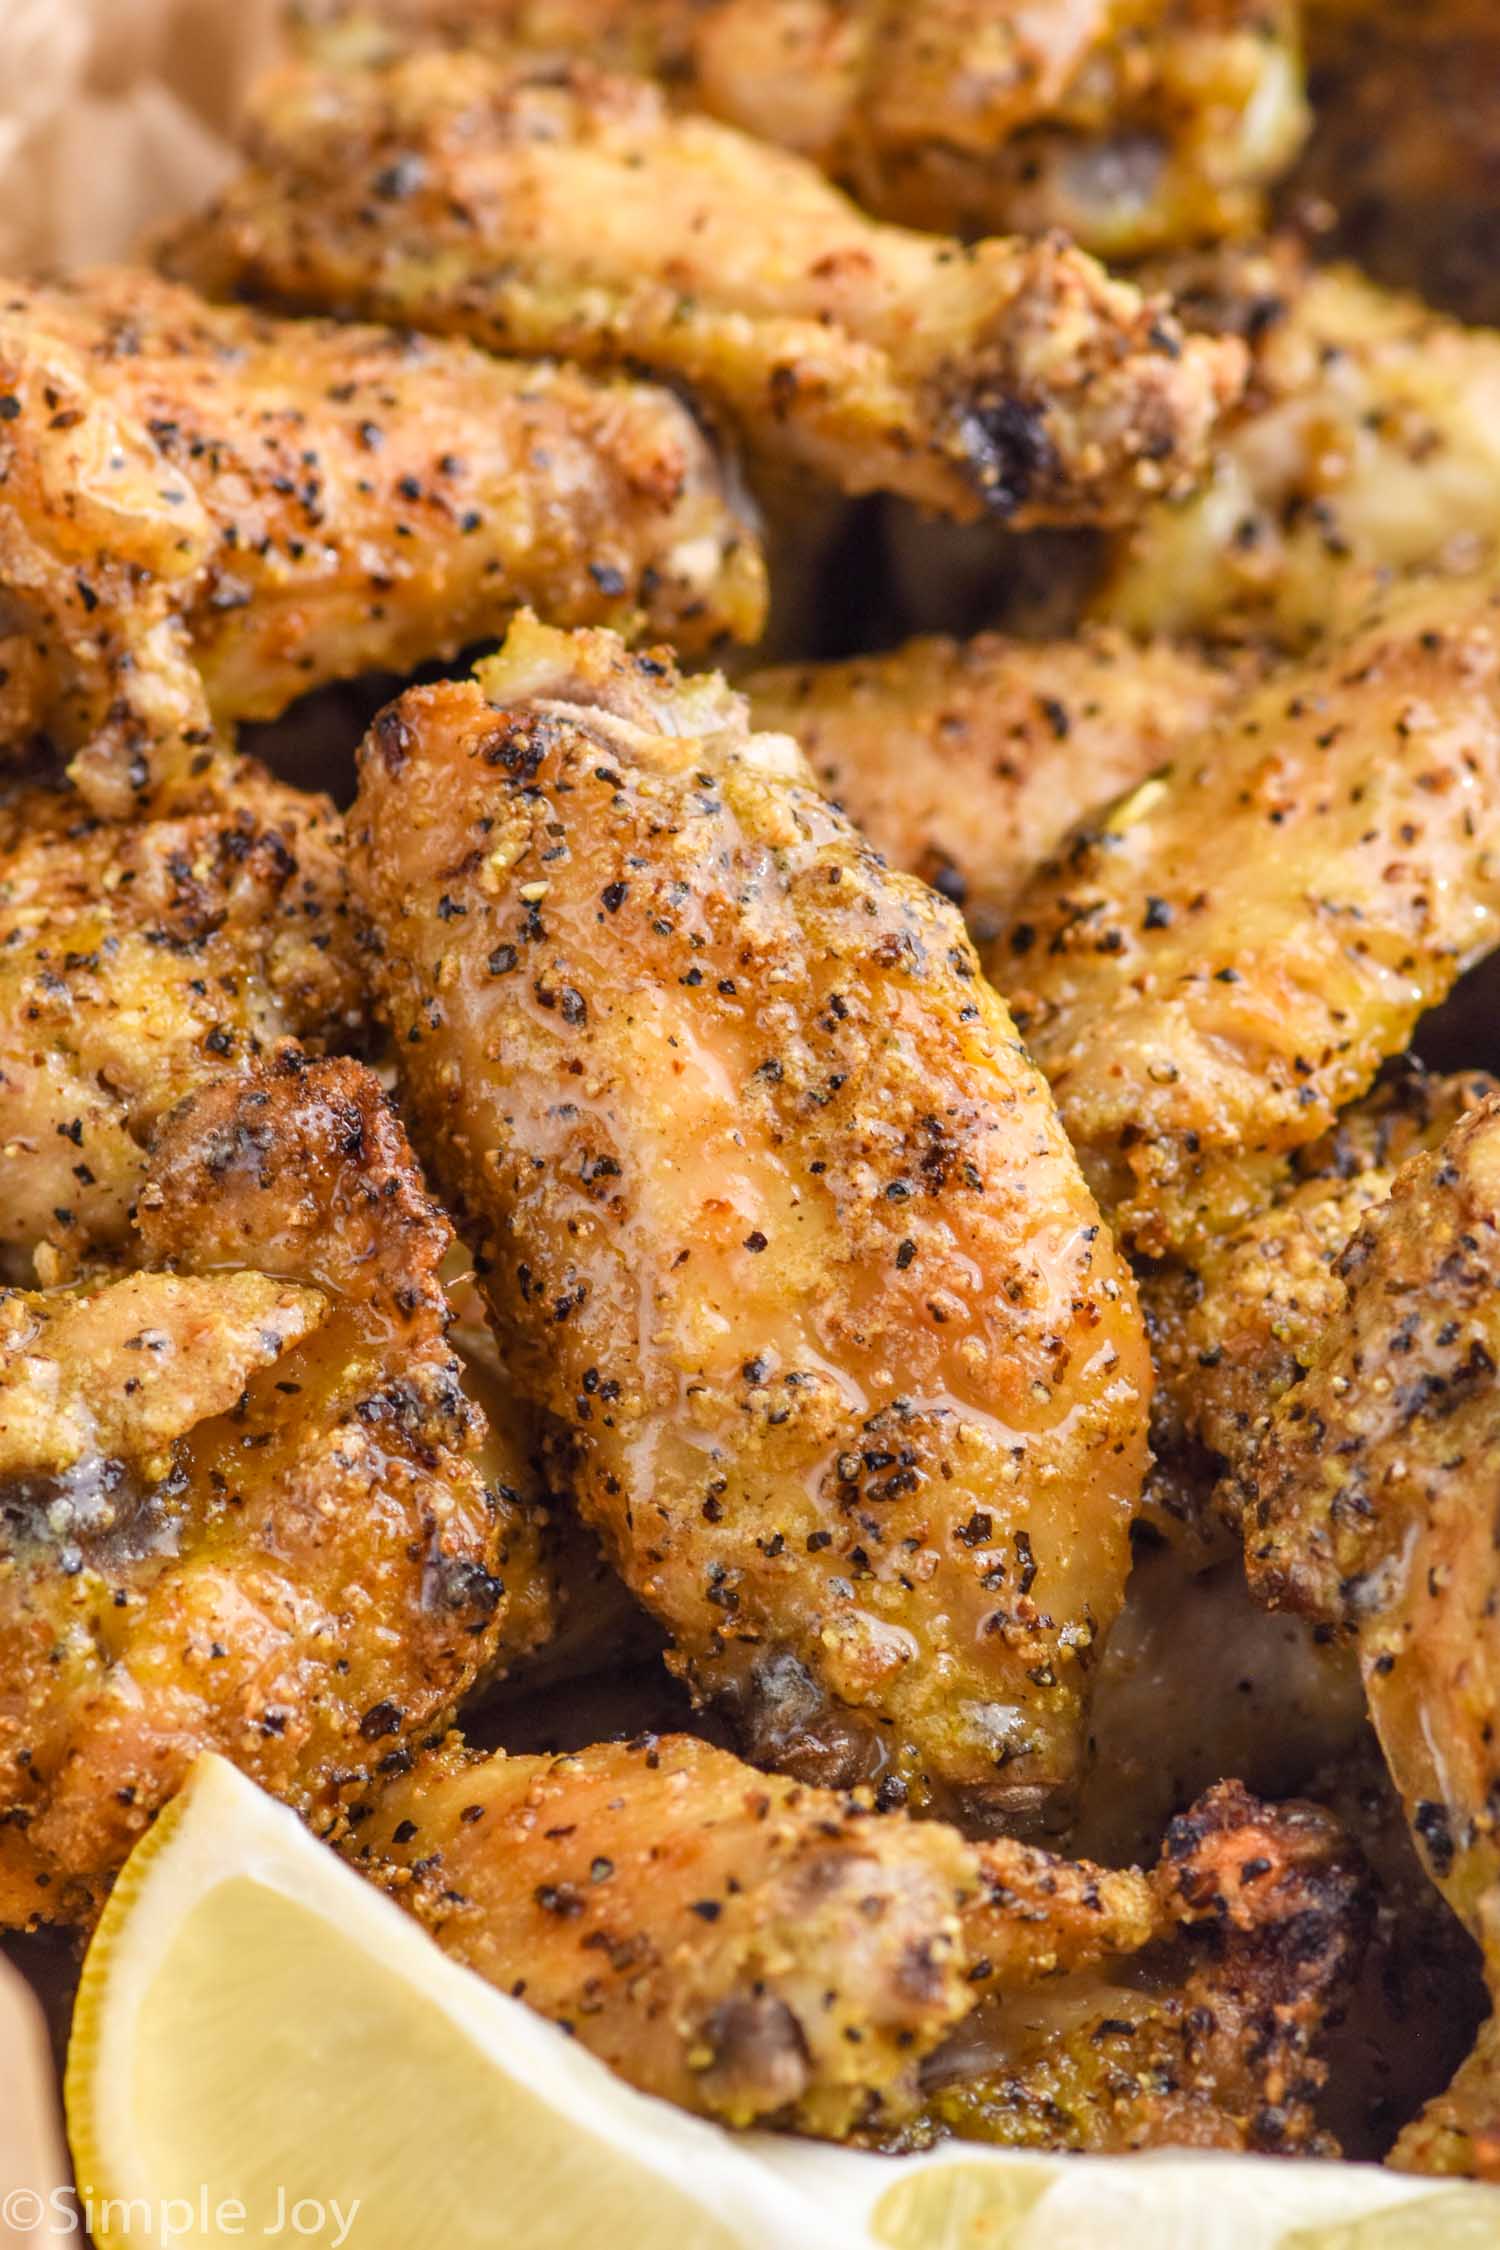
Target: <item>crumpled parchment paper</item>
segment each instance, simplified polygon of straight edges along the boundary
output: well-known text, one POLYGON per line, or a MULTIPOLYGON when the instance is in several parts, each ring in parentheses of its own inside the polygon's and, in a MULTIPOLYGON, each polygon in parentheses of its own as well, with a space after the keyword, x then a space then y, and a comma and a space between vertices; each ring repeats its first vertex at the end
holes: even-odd
POLYGON ((198 202, 226 177, 234 162, 229 137, 250 80, 275 57, 278 0, 0 0, 0 268, 14 272, 126 257, 147 225, 198 202))

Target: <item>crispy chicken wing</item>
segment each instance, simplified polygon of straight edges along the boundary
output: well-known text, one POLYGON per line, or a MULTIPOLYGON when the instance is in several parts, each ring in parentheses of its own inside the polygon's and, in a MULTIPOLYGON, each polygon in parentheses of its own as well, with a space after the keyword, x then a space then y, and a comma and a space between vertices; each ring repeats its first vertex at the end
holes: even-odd
POLYGON ((1319 2050, 1359 1965, 1369 1926, 1364 1874, 1333 1819, 1312 1805, 1264 1806, 1232 1781, 1218 1786, 1168 1828, 1157 1884, 1185 1934, 1174 1948, 1156 1948, 1099 1973, 1063 1978, 1018 2001, 985 2002, 927 2067, 927 2127, 1011 2147, 1105 2153, 1185 2146, 1336 2157, 1339 2145, 1318 2123, 1318 2098, 1328 2074, 1319 2050))
POLYGON ((357 953, 347 911, 341 825, 329 801, 284 788, 246 762, 233 774, 220 809, 171 820, 104 826, 72 792, 27 788, 0 802, 0 1131, 6 1179, 0 1246, 14 1278, 56 1281, 84 1265, 124 1254, 150 1136, 160 1118, 184 1095, 212 1078, 246 1073, 288 1037, 317 1049, 356 1037, 365 1016, 357 953))
MULTIPOLYGON (((913 2123, 934 2082, 952 2087, 1014 2026, 1046 2013, 1048 1988, 1068 1990, 1155 1942, 1212 1920, 1230 1928, 1227 1955, 1280 1952, 1297 1992, 1275 1991, 1257 1963, 1258 2022, 1279 2064, 1308 2038, 1357 1935, 1350 1868, 1321 1815, 1268 1812, 1231 1784, 1174 1831, 1157 1875, 1095 1869, 1010 1841, 971 1846, 943 1823, 874 1814, 868 1799, 769 1777, 688 1736, 647 1737, 558 1757, 476 1757, 450 1742, 356 1811, 348 1848, 461 1962, 567 2028, 632 2082, 691 2109, 741 2125, 764 2122, 829 2136, 883 2137, 913 2123), (1300 1919, 1300 1969, 1283 1942, 1300 1919), (1238 1880, 1223 1867, 1237 1846, 1238 1880)), ((1074 2121, 1053 2116, 1048 2143, 1072 2145, 1074 2121)), ((1171 1948, 1157 1962, 1181 1974, 1171 1948)))
POLYGON ((1500 938, 1500 596, 1488 580, 1408 589, 1302 665, 1277 672, 1179 753, 1172 766, 1076 834, 1017 901, 1009 930, 989 951, 990 970, 1049 1079, 1093 1190, 1128 1240, 1144 1255, 1192 1254, 1253 1216, 1286 1178, 1288 1156, 1329 1130, 1339 1109, 1365 1092, 1384 1058, 1405 1051, 1417 1018, 1500 938))
POLYGON ((409 1740, 442 1723, 483 1667, 545 1632, 549 1606, 524 1508, 478 1475, 479 1424, 447 1342, 439 1267, 451 1240, 376 1079, 359 1065, 287 1056, 270 1071, 203 1089, 163 1127, 139 1201, 142 1273, 0 1299, 0 1921, 87 1919, 134 1841, 204 1747, 217 1748, 309 1817, 331 1819, 340 1787, 404 1764, 409 1740))
POLYGON ((674 99, 811 157, 884 218, 953 233, 1066 231, 1102 255, 1123 256, 1254 228, 1266 188, 1291 163, 1305 131, 1296 8, 1286 0, 1080 0, 1043 9, 1008 0, 702 0, 414 0, 304 0, 296 10, 305 48, 333 64, 374 60, 413 45, 439 42, 563 61, 581 57, 663 77, 674 99))
MULTIPOLYGON (((1363 1216, 1387 1197, 1399 1166, 1416 1150, 1438 1146, 1459 1117, 1500 1087, 1484 1072, 1435 1078, 1409 1067, 1341 1116, 1332 1133, 1298 1154, 1294 1172, 1271 1205, 1238 1231, 1206 1242, 1191 1263, 1167 1264, 1139 1278, 1158 1378, 1153 1413, 1153 1445, 1168 1461, 1195 1447, 1202 1457, 1196 1497, 1207 1498, 1207 1484, 1246 1454, 1278 1399, 1304 1369, 1311 1351, 1345 1302, 1336 1263, 1363 1216)), ((1193 1492, 1193 1478, 1175 1479, 1175 1489, 1193 1492)))
MULTIPOLYGON (((1281 1398, 1253 1455, 1236 1478, 1251 1581, 1263 1598, 1295 1606, 1346 1632, 1355 1642, 1377 1730, 1429 1872, 1482 1947, 1492 1998, 1500 1994, 1500 1861, 1496 1825, 1500 1794, 1500 1658, 1494 1524, 1500 1453, 1500 1097, 1492 1097, 1461 1120, 1441 1148, 1416 1155, 1399 1173, 1388 1201, 1368 1215, 1340 1261, 1347 1304, 1313 1352, 1305 1375, 1281 1398)), ((1451 2092, 1402 2143, 1404 2159, 1443 2169, 1496 2168, 1492 2028, 1451 2092)))
POLYGON ((1236 339, 1183 339, 1162 299, 1146 299, 1061 240, 988 240, 972 248, 875 224, 802 160, 704 118, 673 116, 655 86, 591 70, 508 67, 474 54, 423 53, 365 72, 284 73, 264 93, 251 168, 166 247, 169 264, 215 293, 260 293, 284 304, 352 310, 470 336, 502 352, 558 352, 592 365, 639 365, 691 386, 732 418, 763 455, 855 492, 886 488, 958 517, 1113 519, 1137 513, 1147 494, 1180 488, 1199 465, 1214 419, 1240 386, 1243 350, 1236 339))
POLYGON ((1314 640, 1365 594, 1370 577, 1427 568, 1473 568, 1494 554, 1500 511, 1500 334, 1462 327, 1414 299, 1381 290, 1346 267, 1310 274, 1284 244, 1270 253, 1219 261, 1208 278, 1177 269, 1184 318, 1249 332, 1256 345, 1252 385, 1242 410, 1223 433, 1202 490, 1181 504, 1154 508, 1124 539, 1093 605, 1094 613, 1138 633, 1268 634, 1294 648, 1314 640))
POLYGON ((1081 1181, 1046 1092, 983 980, 955 909, 879 860, 820 793, 790 740, 750 733, 744 703, 715 680, 682 681, 661 654, 634 661, 610 634, 563 636, 526 623, 476 681, 414 690, 379 719, 365 745, 351 859, 358 900, 377 933, 372 972, 396 1034, 410 1116, 466 1228, 516 1382, 574 1433, 579 1498, 632 1588, 668 1627, 695 1691, 727 1702, 756 1757, 822 1778, 867 1778, 1013 1821, 1067 1783, 1075 1764, 1088 1671, 1124 1590, 1129 1515, 1142 1477, 1148 1365, 1133 1289, 1081 1181))
POLYGON ((915 641, 886 655, 759 673, 743 681, 758 726, 796 736, 821 783, 891 863, 920 876, 962 907, 977 944, 997 935, 1024 881, 1077 820, 1165 764, 1182 738, 1199 733, 1242 683, 1244 671, 1168 644, 1138 647, 1114 632, 1094 631, 1073 639, 1032 643, 987 633, 965 643, 937 637, 915 641))
POLYGON ((1308 1369, 1277 1403, 1257 1447, 1237 1478, 1251 1580, 1263 1597, 1302 1608, 1356 1636, 1372 1712, 1432 1875, 1486 1946, 1493 1970, 1500 1962, 1500 1870, 1494 1825, 1500 1778, 1494 1743, 1500 1639, 1495 1623, 1493 1501, 1500 1465, 1500 1390, 1494 1377, 1500 1339, 1500 1096, 1465 1115, 1440 1149, 1421 1152, 1401 1169, 1389 1199, 1366 1217, 1340 1260, 1346 1307, 1310 1355, 1308 1369))
POLYGON ((40 732, 75 754, 74 776, 102 811, 121 818, 148 794, 181 793, 207 757, 212 723, 274 716, 310 686, 373 668, 404 669, 496 631, 521 602, 541 602, 559 622, 622 622, 637 614, 692 648, 727 632, 754 638, 764 610, 761 559, 751 526, 687 410, 664 392, 635 382, 600 383, 563 368, 500 363, 465 345, 331 323, 285 322, 214 306, 144 270, 109 269, 41 289, 8 284, 0 301, 0 669, 0 733, 19 746, 40 732))

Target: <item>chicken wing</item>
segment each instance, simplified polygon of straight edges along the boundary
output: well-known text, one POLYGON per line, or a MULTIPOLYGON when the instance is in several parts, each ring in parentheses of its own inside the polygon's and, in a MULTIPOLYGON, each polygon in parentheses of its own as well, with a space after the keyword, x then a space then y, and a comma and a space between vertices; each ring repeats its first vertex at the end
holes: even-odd
POLYGON ((371 970, 396 1036, 409 1115, 464 1225, 518 1387, 573 1432, 579 1497, 631 1588, 672 1632, 676 1665, 700 1693, 727 1703, 756 1758, 824 1779, 885 1778, 889 1796, 962 1801, 968 1816, 1018 1819, 1067 1783, 1076 1761, 1088 1672, 1124 1590, 1129 1515, 1141 1481, 1149 1368, 1132 1285, 1089 1200, 1045 1090, 978 969, 956 910, 881 862, 818 791, 791 741, 750 733, 744 703, 715 680, 682 680, 663 654, 632 661, 613 635, 561 635, 526 622, 475 681, 414 690, 379 718, 364 747, 350 862, 360 908, 378 933, 371 970))
POLYGON ((0 1214, 0 1249, 14 1278, 56 1282, 88 1265, 125 1254, 151 1132, 176 1101, 212 1078, 244 1074, 288 1038, 315 1049, 349 1043, 365 1023, 359 961, 347 910, 341 823, 328 801, 282 787, 247 762, 234 773, 218 811, 117 826, 98 823, 72 792, 27 788, 0 803, 0 1112, 7 1193, 0 1214))
POLYGON ((1181 2146, 1324 2156, 1337 2156, 1338 2142, 1318 2125, 1318 2099, 1328 2074, 1320 2050, 1360 1963, 1369 1924, 1364 1874, 1333 1819, 1312 1805, 1262 1806, 1235 1783, 1224 1783, 1169 1826, 1157 1881, 1185 1933, 1174 1951, 1155 1949, 1087 1977, 1066 1977, 1023 1998, 985 2003, 927 2067, 928 2098, 923 2121, 927 2128, 1006 2146, 1102 2154, 1181 2146))
POLYGON ((556 352, 595 366, 628 363, 686 383, 727 414, 766 457, 854 492, 885 488, 957 517, 1112 519, 1137 513, 1148 494, 1181 488, 1201 462, 1214 420, 1242 381, 1243 351, 1236 339, 1183 339, 1163 300, 1146 298, 1061 240, 992 239, 970 248, 871 222, 804 161, 702 117, 674 117, 654 85, 591 70, 508 67, 474 54, 421 53, 369 71, 283 73, 263 94, 251 168, 165 247, 169 266, 214 293, 262 294, 283 304, 352 310, 470 336, 500 352, 556 352))
POLYGON ((444 1720, 483 1667, 546 1631, 549 1604, 525 1510, 476 1472, 480 1425, 444 1336, 446 1308, 438 1271, 450 1240, 376 1078, 357 1064, 288 1056, 267 1072, 203 1089, 162 1128, 138 1205, 143 1272, 51 1292, 6 1292, 0 1307, 0 1923, 88 1919, 133 1843, 203 1748, 216 1748, 310 1818, 331 1819, 340 1789, 409 1762, 408 1743, 444 1720))
POLYGON ((1135 633, 1268 635, 1293 648, 1304 647, 1367 595, 1369 579, 1420 569, 1473 569, 1494 556, 1500 512, 1500 334, 1462 327, 1413 298, 1385 292, 1344 267, 1310 275, 1284 244, 1270 254, 1221 260, 1195 286, 1212 290, 1212 302, 1193 299, 1194 274, 1177 269, 1183 316, 1249 332, 1256 350, 1251 388, 1242 411, 1224 431, 1201 491, 1181 505, 1155 508, 1122 540, 1092 610, 1135 633))
POLYGON ((1124 257, 1255 228, 1266 188, 1293 160, 1305 132, 1296 8, 1287 0, 1092 0, 1047 9, 994 0, 718 0, 382 0, 304 0, 295 11, 305 49, 334 65, 383 58, 413 45, 447 44, 562 61, 583 58, 662 77, 674 99, 811 158, 887 220, 954 233, 1066 231, 1099 254, 1124 257))
MULTIPOLYGON (((1265 1600, 1292 1605, 1347 1633, 1356 1644, 1373 1718, 1427 1869, 1482 1948, 1492 1998, 1500 1996, 1500 1858, 1495 1825, 1500 1796, 1500 1603, 1496 1590, 1494 1518, 1500 1449, 1500 1096, 1464 1116, 1441 1148, 1416 1155, 1399 1173, 1388 1201, 1368 1215, 1341 1260, 1346 1307, 1311 1355, 1307 1371, 1277 1404, 1261 1441, 1236 1478, 1252 1584, 1265 1600)), ((1404 2143, 1405 2158, 1446 2168, 1494 2166, 1493 2028, 1451 2094, 1404 2143)))
POLYGON ((273 716, 311 686, 369 669, 403 670, 497 631, 519 603, 542 602, 559 622, 624 622, 638 614, 688 647, 758 631, 765 603, 761 556, 750 522, 687 410, 664 392, 635 382, 600 383, 560 367, 502 364, 465 345, 329 323, 276 321, 204 303, 190 291, 135 269, 109 269, 41 289, 8 284, 0 308, 0 671, 0 736, 20 746, 41 732, 75 755, 75 780, 113 818, 188 787, 208 754, 213 724, 273 716))
MULTIPOLYGON (((476 1758, 451 1742, 356 1810, 347 1848, 459 1961, 568 2029, 636 2086, 734 2124, 770 2123, 824 2136, 881 2138, 915 2124, 935 2082, 952 2086, 1017 2018, 1029 2023, 1051 1987, 1068 1991, 1151 1944, 1215 1919, 1235 1930, 1227 1950, 1261 1957, 1258 2022, 1277 2061, 1305 2047, 1359 1937, 1352 1870, 1326 1818, 1266 1811, 1233 1786, 1216 1792, 1171 1837, 1158 1874, 1093 1869, 1011 1841, 972 1846, 940 1822, 874 1815, 868 1800, 767 1776, 690 1737, 646 1737, 557 1757, 476 1758), (1285 1940, 1300 1921, 1299 2002, 1264 1978, 1266 1940, 1291 1963, 1285 1940)), ((1054 2115, 1034 2138, 1070 2146, 1074 2121, 1054 2115)))
POLYGON ((1095 1196, 1139 1253, 1192 1255, 1253 1217, 1286 1178, 1288 1157, 1329 1130, 1340 1107, 1364 1094, 1384 1058, 1405 1051, 1419 1015, 1500 939, 1500 597, 1488 580, 1410 588, 1304 664, 1277 672, 1179 753, 1172 766, 1078 833, 1017 900, 1009 929, 989 951, 989 967, 1051 1085, 1095 1196))
MULTIPOLYGON (((1415 1151, 1438 1146, 1459 1117, 1500 1087, 1484 1072, 1436 1078, 1410 1067, 1341 1117, 1325 1140, 1297 1153, 1295 1172, 1272 1205, 1236 1233, 1207 1242, 1190 1264, 1170 1264, 1139 1277, 1157 1375, 1153 1417, 1153 1447, 1169 1461, 1194 1448, 1201 1458, 1196 1497, 1204 1502, 1214 1480, 1247 1453, 1278 1399, 1301 1373, 1314 1346, 1345 1303, 1336 1263, 1363 1216, 1387 1198, 1399 1166, 1415 1151)), ((1182 1478, 1177 1488, 1192 1490, 1194 1479, 1182 1478)))
POLYGON ((981 945, 998 934, 1023 883, 1078 819, 1166 764, 1180 740, 1200 732, 1244 681, 1246 671, 1167 644, 1139 647, 1113 632, 1095 631, 1073 639, 1032 643, 987 633, 965 643, 937 637, 912 642, 886 655, 754 674, 742 682, 759 727, 796 736, 822 784, 892 864, 918 875, 963 908, 972 937, 981 945))

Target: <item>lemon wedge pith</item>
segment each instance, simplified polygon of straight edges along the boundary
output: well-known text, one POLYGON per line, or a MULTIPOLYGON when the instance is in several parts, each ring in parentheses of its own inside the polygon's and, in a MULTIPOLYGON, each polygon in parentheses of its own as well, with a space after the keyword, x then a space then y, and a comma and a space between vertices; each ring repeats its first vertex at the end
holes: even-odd
POLYGON ((230 2239, 330 2250, 574 2250, 611 2244, 634 2250, 832 2250, 859 2237, 756 2164, 715 2129, 631 2090, 556 2030, 445 1959, 419 1928, 226 1762, 208 1755, 126 1866, 87 1954, 65 2079, 69 2131, 84 2211, 100 2250, 218 2250, 230 2239))

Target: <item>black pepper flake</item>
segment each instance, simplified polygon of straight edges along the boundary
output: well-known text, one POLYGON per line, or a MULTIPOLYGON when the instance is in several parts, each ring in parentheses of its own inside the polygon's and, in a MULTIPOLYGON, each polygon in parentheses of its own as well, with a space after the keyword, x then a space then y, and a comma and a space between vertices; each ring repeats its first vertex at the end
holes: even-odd
POLYGON ((511 973, 517 968, 519 959, 517 948, 511 943, 502 943, 491 951, 487 963, 489 975, 497 977, 511 973))
POLYGON ((710 1899, 701 1899, 691 1903, 691 1911, 702 1920, 711 1923, 719 1920, 722 1910, 720 1902, 710 1899))
POLYGON ((750 1232, 744 1240, 744 1248, 751 1253, 758 1254, 766 1249, 768 1245, 767 1238, 764 1233, 757 1229, 750 1232))
POLYGON ((402 1709, 393 1702, 387 1700, 378 1702, 367 1710, 360 1722, 359 1732, 365 1740, 374 1740, 397 1734, 405 1717, 402 1709))
POLYGON ((563 1883, 557 1885, 543 1884, 534 1891, 535 1902, 546 1912, 565 1918, 574 1918, 583 1911, 583 1901, 572 1884, 563 1883))

